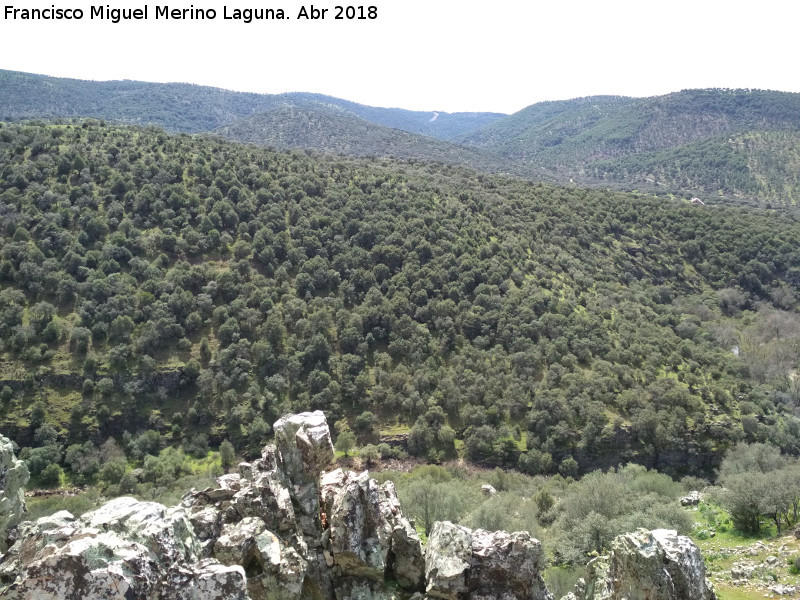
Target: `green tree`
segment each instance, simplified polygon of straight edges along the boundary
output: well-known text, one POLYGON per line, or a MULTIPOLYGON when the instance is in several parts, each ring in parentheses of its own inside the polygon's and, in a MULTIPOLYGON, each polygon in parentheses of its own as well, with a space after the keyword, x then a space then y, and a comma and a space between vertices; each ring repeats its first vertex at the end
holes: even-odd
POLYGON ((335 447, 337 451, 344 453, 346 458, 355 447, 356 443, 356 438, 354 433, 350 431, 342 431, 337 437, 335 447))
POLYGON ((220 458, 223 469, 226 473, 233 466, 235 458, 235 452, 232 444, 227 440, 223 440, 220 446, 220 458))

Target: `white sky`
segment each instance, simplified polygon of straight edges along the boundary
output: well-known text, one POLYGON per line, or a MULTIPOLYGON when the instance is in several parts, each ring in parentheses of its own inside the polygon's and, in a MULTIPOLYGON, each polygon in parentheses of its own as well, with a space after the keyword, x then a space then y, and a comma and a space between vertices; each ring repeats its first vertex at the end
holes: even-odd
POLYGON ((753 3, 730 0, 532 0, 364 0, 379 9, 376 21, 334 21, 332 6, 345 0, 314 2, 314 7, 330 7, 325 21, 296 20, 302 0, 194 0, 190 2, 109 0, 112 7, 138 8, 149 5, 149 20, 115 24, 89 19, 90 0, 5 0, 1 7, 34 8, 82 8, 87 13, 82 21, 14 21, 0 18, 0 68, 82 79, 134 79, 159 82, 178 81, 263 93, 294 91, 318 92, 367 104, 421 110, 514 112, 535 102, 601 94, 646 96, 699 87, 746 87, 799 92, 797 32, 800 3, 793 0, 763 0, 753 3), (290 20, 246 23, 222 20, 222 8, 227 4, 229 13, 235 8, 282 7, 290 20), (155 21, 155 6, 167 4, 172 8, 215 8, 219 13, 215 21, 155 21))

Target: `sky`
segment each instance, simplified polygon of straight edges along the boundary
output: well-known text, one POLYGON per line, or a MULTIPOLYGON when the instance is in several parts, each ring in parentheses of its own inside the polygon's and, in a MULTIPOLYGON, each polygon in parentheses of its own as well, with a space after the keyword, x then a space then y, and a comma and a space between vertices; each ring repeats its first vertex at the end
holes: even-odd
POLYGON ((751 3, 711 0, 558 0, 493 0, 489 1, 425 0, 364 0, 377 8, 377 19, 334 20, 337 0, 314 3, 314 8, 329 8, 324 19, 297 19, 301 8, 313 5, 295 0, 195 0, 191 2, 113 0, 106 4, 82 0, 6 0, 1 8, 83 9, 83 20, 37 20, 0 18, 0 68, 63 77, 100 80, 129 79, 158 82, 185 82, 259 93, 299 91, 322 93, 370 105, 418 110, 515 112, 535 102, 604 94, 648 97, 691 88, 723 87, 754 88, 800 92, 796 63, 796 31, 800 2, 768 0, 751 3), (90 7, 148 8, 148 19, 116 23, 89 18, 90 7), (176 9, 216 9, 216 20, 155 20, 157 5, 176 9), (283 9, 287 19, 245 22, 223 18, 223 6, 230 15, 236 9, 259 8, 283 9))

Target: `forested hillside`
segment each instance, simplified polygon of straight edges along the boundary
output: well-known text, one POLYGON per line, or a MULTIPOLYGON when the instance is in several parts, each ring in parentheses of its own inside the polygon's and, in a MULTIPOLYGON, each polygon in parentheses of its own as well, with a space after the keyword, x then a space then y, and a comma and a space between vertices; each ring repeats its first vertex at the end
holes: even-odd
POLYGON ((167 134, 157 129, 111 127, 92 120, 73 124, 4 124, 0 130, 0 337, 2 430, 19 444, 37 476, 54 463, 91 479, 99 468, 100 445, 112 435, 128 457, 141 458, 170 442, 198 452, 227 438, 245 456, 258 453, 276 417, 291 410, 324 409, 339 433, 351 428, 358 444, 377 443, 381 434, 407 435, 407 450, 435 461, 460 453, 482 464, 515 466, 529 473, 575 472, 634 460, 672 472, 708 473, 725 449, 740 441, 771 441, 790 453, 800 453, 796 368, 800 354, 797 294, 800 283, 800 223, 790 214, 688 204, 640 195, 552 186, 412 161, 360 160, 276 152, 209 138, 167 134))
POLYGON ((303 148, 347 156, 372 157, 381 157, 422 160, 470 167, 488 173, 511 173, 523 176, 537 176, 541 179, 554 179, 539 168, 510 161, 479 149, 458 145, 426 136, 384 126, 357 117, 350 113, 286 106, 248 117, 242 118, 230 125, 217 129, 216 133, 227 139, 284 150, 303 148))
POLYGON ((170 131, 195 133, 212 130, 231 124, 242 117, 279 109, 323 111, 333 116, 353 116, 381 125, 445 140, 452 139, 505 116, 497 113, 452 113, 371 107, 325 95, 305 93, 267 94, 242 93, 204 86, 176 83, 161 84, 126 80, 97 82, 53 77, 0 70, 0 119, 10 120, 70 117, 92 117, 139 125, 157 125, 170 131))
POLYGON ((537 103, 509 116, 493 113, 453 113, 372 107, 319 94, 297 93, 270 95, 235 92, 190 84, 161 84, 132 81, 96 82, 57 78, 0 70, 0 120, 96 117, 119 123, 160 126, 171 132, 215 132, 234 140, 280 148, 301 148, 359 156, 397 157, 464 165, 484 172, 513 174, 541 181, 557 181, 686 197, 698 196, 705 201, 755 201, 772 206, 796 206, 798 196, 797 160, 800 131, 800 94, 758 90, 700 89, 647 98, 603 96, 537 103))
POLYGON ((690 90, 653 98, 591 97, 565 101, 539 103, 462 137, 463 142, 513 159, 540 165, 560 174, 590 182, 601 181, 639 187, 651 187, 662 192, 691 192, 727 198, 750 198, 794 205, 796 197, 796 173, 791 158, 797 154, 800 123, 800 94, 769 91, 709 89, 690 90))

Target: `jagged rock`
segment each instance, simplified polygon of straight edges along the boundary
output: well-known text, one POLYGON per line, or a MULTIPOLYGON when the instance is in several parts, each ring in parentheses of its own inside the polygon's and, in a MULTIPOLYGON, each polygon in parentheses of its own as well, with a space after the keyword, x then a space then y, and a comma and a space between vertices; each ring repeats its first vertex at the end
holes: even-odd
MULTIPOLYGON (((474 531, 451 523, 435 523, 425 554, 414 528, 404 516, 392 482, 380 485, 368 475, 333 471, 320 479, 315 475, 332 457, 330 434, 321 412, 287 417, 275 424, 277 446, 266 446, 260 459, 239 465, 238 473, 219 477, 216 488, 189 492, 177 508, 121 497, 77 519, 66 511, 15 527, 12 547, 0 559, 0 599, 63 598, 138 600, 302 600, 387 600, 424 597, 451 600, 553 600, 541 579, 542 546, 527 533, 474 531)), ((619 536, 610 555, 593 560, 570 600, 715 600, 704 576, 704 566, 697 548, 674 532, 660 530, 619 536)))
POLYGON ((237 523, 224 526, 220 536, 214 544, 214 557, 225 565, 243 565, 248 578, 247 585, 250 598, 254 600, 270 598, 291 599, 300 598, 308 566, 306 561, 292 548, 281 542, 280 538, 266 529, 263 521, 255 517, 248 517, 237 523))
POLYGON ((402 515, 399 502, 393 481, 387 481, 381 486, 382 496, 380 507, 383 516, 391 524, 390 551, 389 555, 393 575, 400 586, 409 590, 424 589, 425 567, 424 554, 420 538, 411 522, 402 515))
POLYGON ((701 495, 699 491, 691 491, 688 495, 680 499, 680 504, 683 506, 694 506, 698 505, 701 499, 701 495))
POLYGON ((256 552, 256 537, 267 529, 262 519, 254 517, 248 517, 234 524, 226 524, 214 544, 213 550, 214 556, 221 564, 232 565, 237 564, 246 566, 252 559, 256 552))
POLYGON ((305 536, 318 536, 321 526, 319 515, 319 477, 324 468, 333 460, 334 454, 330 431, 322 411, 315 411, 286 416, 278 420, 273 426, 280 469, 293 485, 292 494, 295 510, 295 520, 305 536))
POLYGON ((159 563, 166 566, 182 560, 195 561, 199 558, 200 548, 185 510, 181 507, 168 508, 155 502, 141 502, 131 497, 122 497, 110 501, 96 510, 85 514, 79 520, 84 528, 114 532, 124 539, 139 543, 146 547, 159 563))
POLYGON ((344 576, 364 578, 381 582, 388 570, 401 587, 411 590, 421 589, 424 575, 424 561, 420 539, 408 520, 402 516, 393 483, 388 482, 381 486, 365 472, 357 475, 351 472, 345 474, 340 468, 325 475, 321 482, 322 510, 326 517, 329 530, 327 551, 330 560, 344 576))
POLYGON ((472 536, 472 566, 468 579, 468 587, 473 591, 473 599, 481 596, 497 598, 522 599, 526 598, 535 599, 551 598, 541 577, 543 567, 543 553, 540 543, 525 532, 508 533, 504 531, 489 532, 482 530, 475 530, 472 536))
POLYGON ((429 536, 425 552, 426 566, 425 570, 426 584, 426 591, 429 596, 448 599, 454 599, 467 592, 467 573, 471 564, 471 529, 446 522, 436 522, 433 527, 429 536))
POLYGON ((66 511, 21 525, 17 541, 0 560, 0 598, 29 599, 80 598, 86 600, 166 598, 177 600, 225 598, 246 600, 244 570, 239 566, 225 567, 214 561, 198 561, 198 546, 190 523, 180 507, 170 509, 155 503, 137 501, 131 498, 119 498, 77 520, 66 511))
POLYGON ((7 548, 7 532, 20 522, 25 510, 24 488, 29 479, 29 473, 26 465, 14 455, 12 442, 0 434, 0 552, 5 552, 7 548))
POLYGON ((332 461, 334 454, 330 432, 323 411, 316 411, 285 416, 274 424, 275 442, 280 455, 284 471, 295 484, 301 484, 309 482, 317 482, 322 471, 332 461))
POLYGON ((540 543, 525 532, 489 532, 482 530, 473 530, 447 522, 437 522, 433 527, 426 550, 426 592, 429 597, 455 600, 460 598, 481 599, 530 600, 553 600, 541 577, 543 553, 540 543))
POLYGON ((710 582, 705 578, 705 568, 700 551, 687 537, 678 536, 676 532, 664 529, 651 531, 641 530, 619 536, 612 542, 612 549, 609 556, 599 558, 591 563, 586 576, 564 600, 717 600, 710 582))

